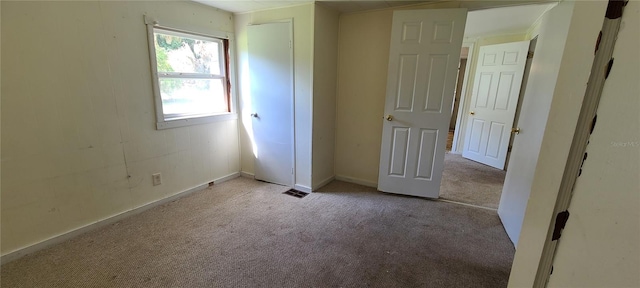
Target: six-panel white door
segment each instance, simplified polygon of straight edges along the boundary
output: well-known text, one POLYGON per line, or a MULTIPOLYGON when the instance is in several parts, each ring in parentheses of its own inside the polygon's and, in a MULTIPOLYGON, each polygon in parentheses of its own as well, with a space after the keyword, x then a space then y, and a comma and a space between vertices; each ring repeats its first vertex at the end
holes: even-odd
POLYGON ((504 169, 506 158, 508 151, 512 128, 528 53, 529 41, 522 41, 510 43, 484 46, 480 48, 469 112, 465 137, 465 142, 463 150, 463 157, 500 169, 504 169))
POLYGON ((438 9, 428 10, 395 11, 393 18, 386 97, 379 171, 378 191, 433 198, 438 198, 442 175, 446 141, 451 112, 458 65, 467 13, 466 9, 438 9))

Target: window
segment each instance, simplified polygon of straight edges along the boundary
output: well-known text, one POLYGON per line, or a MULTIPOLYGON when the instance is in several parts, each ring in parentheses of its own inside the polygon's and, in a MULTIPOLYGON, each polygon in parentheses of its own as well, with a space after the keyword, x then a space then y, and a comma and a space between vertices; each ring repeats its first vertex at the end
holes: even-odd
POLYGON ((158 26, 154 24, 148 24, 149 44, 152 66, 154 91, 156 104, 157 128, 161 129, 216 121, 218 118, 229 119, 223 116, 233 116, 231 91, 229 43, 229 38, 209 36, 158 26))

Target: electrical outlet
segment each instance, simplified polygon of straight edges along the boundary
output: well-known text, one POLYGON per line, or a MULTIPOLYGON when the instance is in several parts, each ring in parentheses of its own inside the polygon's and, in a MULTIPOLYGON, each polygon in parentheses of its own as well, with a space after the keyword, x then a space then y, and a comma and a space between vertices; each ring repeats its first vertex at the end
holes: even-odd
POLYGON ((161 173, 154 173, 156 174, 152 174, 153 186, 157 186, 162 184, 162 182, 161 173))

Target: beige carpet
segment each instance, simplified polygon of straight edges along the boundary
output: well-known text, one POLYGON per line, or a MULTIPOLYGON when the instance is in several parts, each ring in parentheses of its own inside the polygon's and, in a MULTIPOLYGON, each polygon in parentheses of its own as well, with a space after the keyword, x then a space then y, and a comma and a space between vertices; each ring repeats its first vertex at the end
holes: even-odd
POLYGON ((506 174, 506 171, 498 169, 463 158, 460 154, 445 153, 445 160, 442 183, 441 184, 440 198, 448 200, 490 208, 497 209, 499 203, 506 174))
POLYGON ((506 287, 514 250, 494 211, 435 201, 380 193, 371 188, 335 181, 316 193, 301 199, 282 194, 287 188, 242 178, 223 183, 100 229, 85 234, 61 244, 3 265, 1 272, 2 287, 506 287))

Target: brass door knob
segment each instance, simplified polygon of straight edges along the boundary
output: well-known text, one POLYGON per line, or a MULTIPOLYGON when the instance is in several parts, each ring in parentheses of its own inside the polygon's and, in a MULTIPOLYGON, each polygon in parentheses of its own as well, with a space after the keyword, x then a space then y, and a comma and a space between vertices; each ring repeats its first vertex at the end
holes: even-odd
POLYGON ((517 134, 519 134, 521 130, 520 130, 519 126, 518 128, 512 128, 511 132, 517 134))
POLYGON ((393 120, 393 116, 392 115, 388 115, 384 118, 388 121, 392 121, 393 120))
POLYGON ((472 115, 475 115, 475 112, 474 111, 470 111, 471 116, 472 115))

